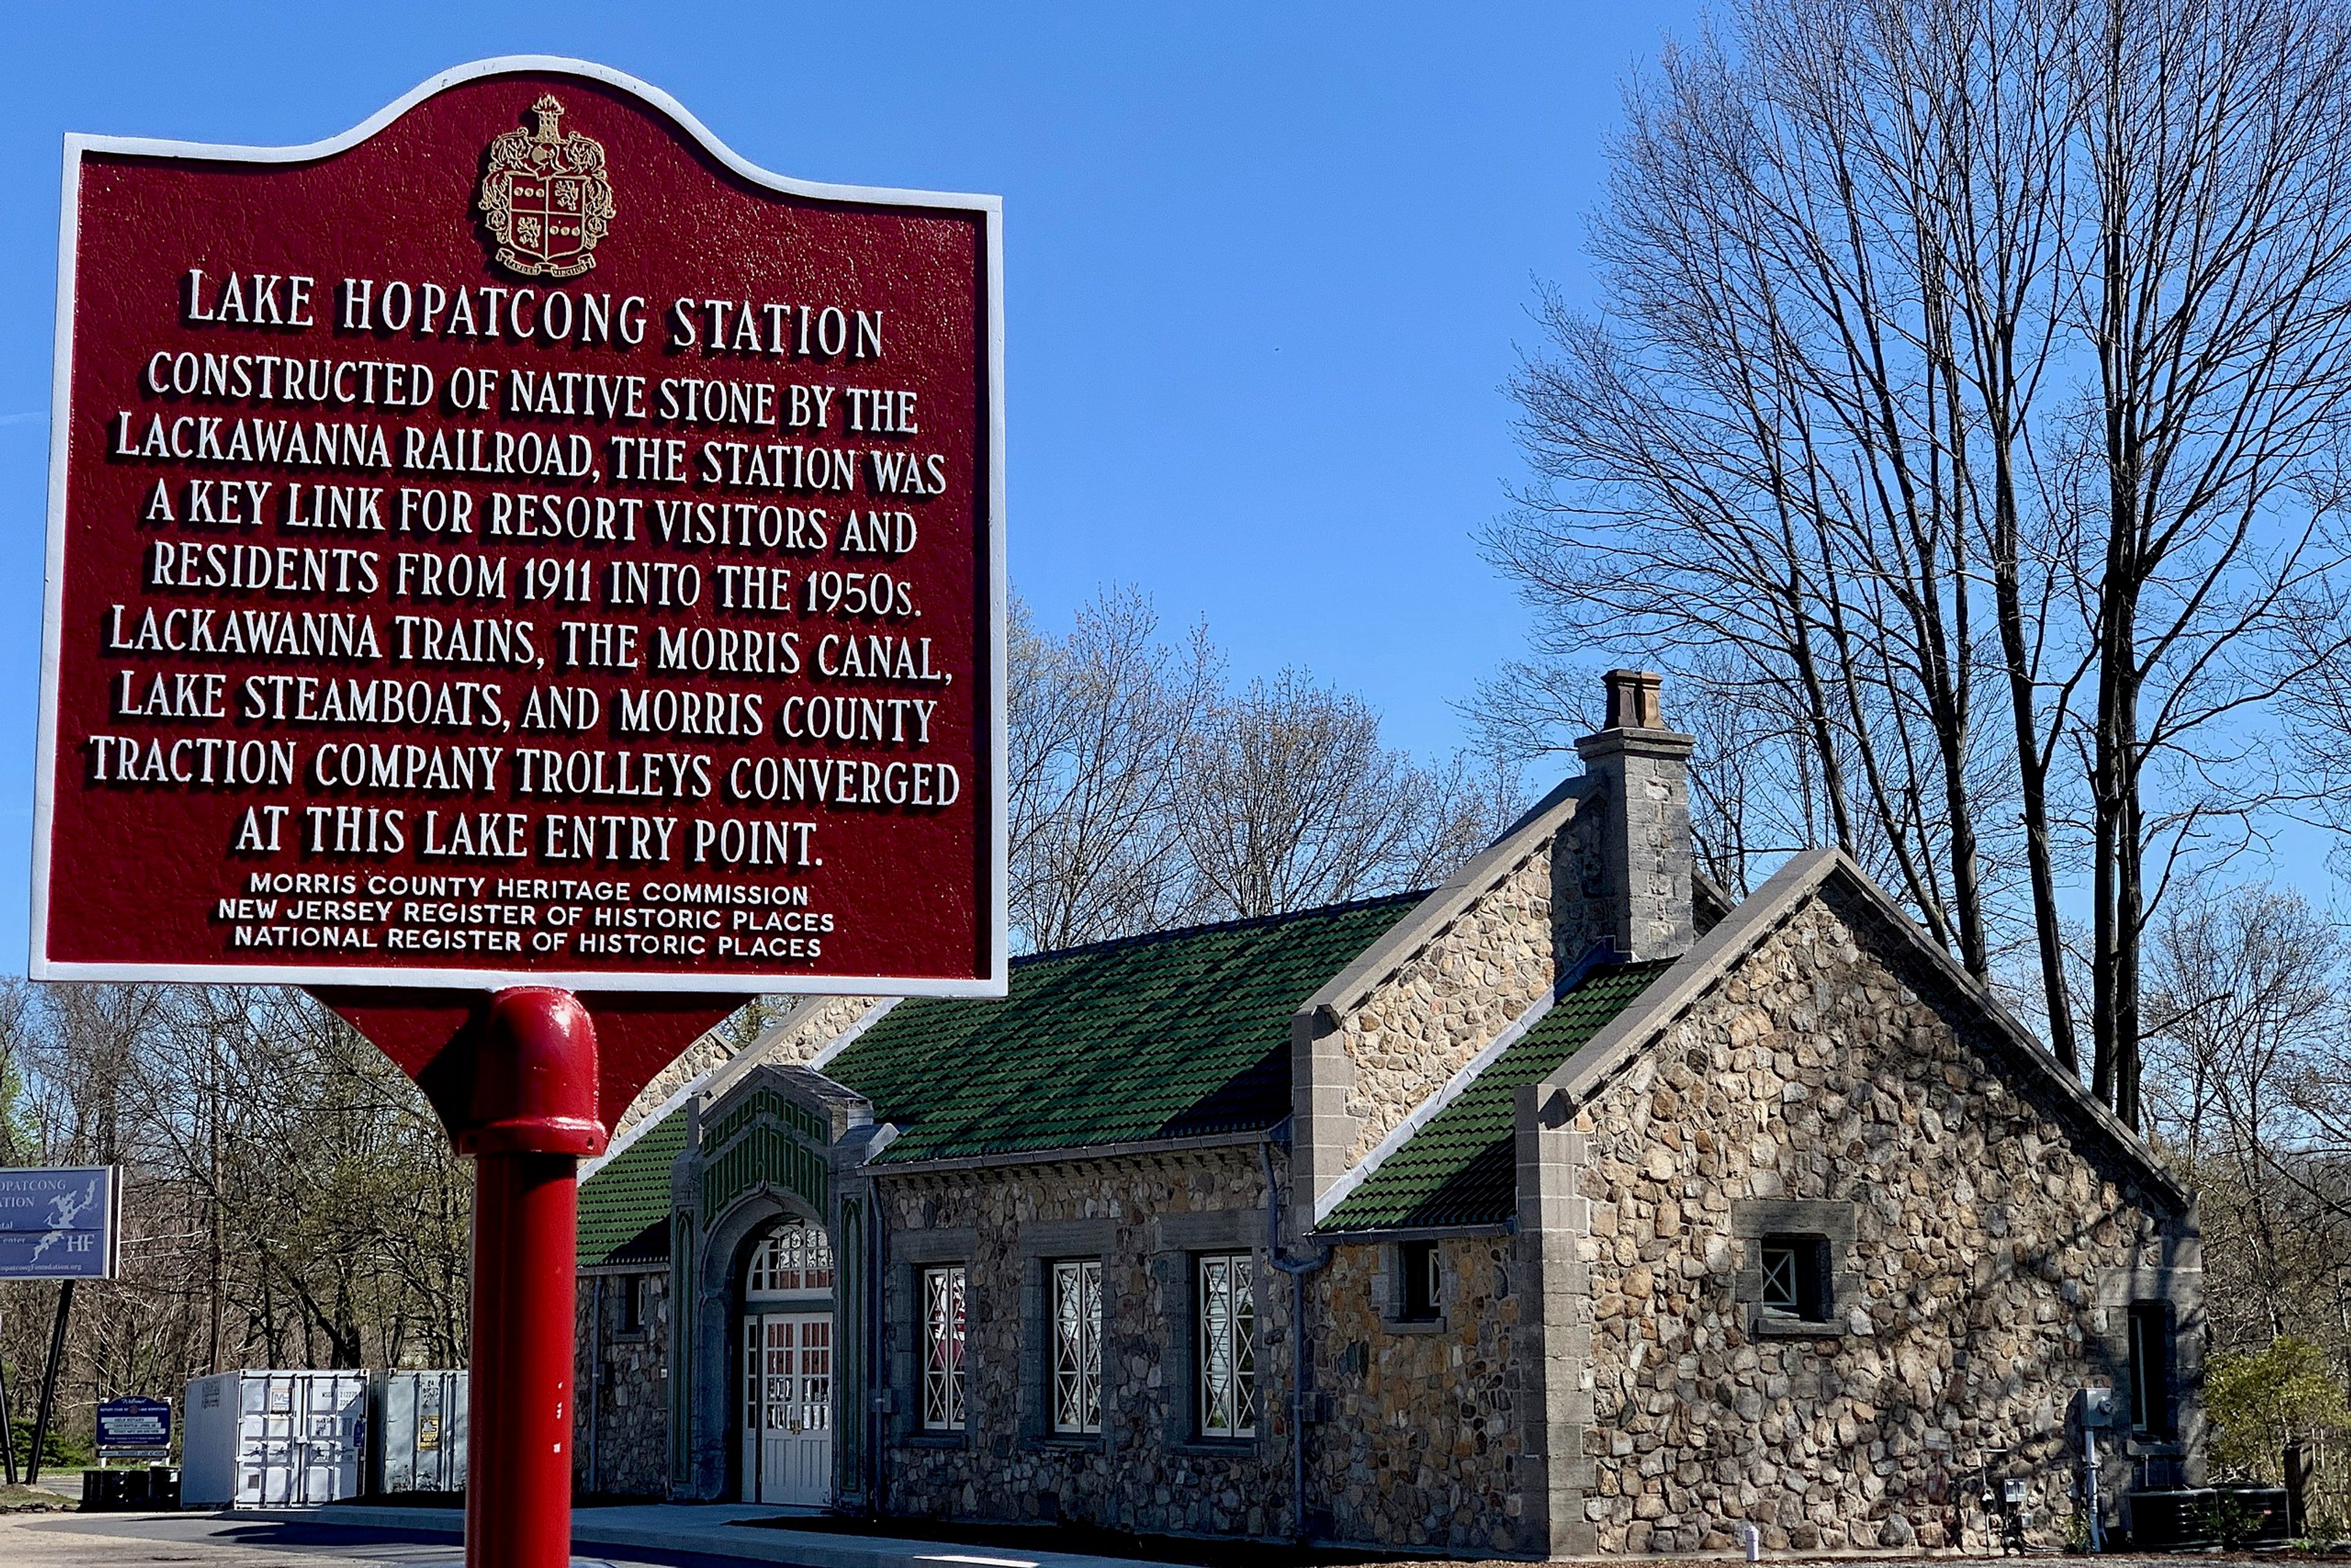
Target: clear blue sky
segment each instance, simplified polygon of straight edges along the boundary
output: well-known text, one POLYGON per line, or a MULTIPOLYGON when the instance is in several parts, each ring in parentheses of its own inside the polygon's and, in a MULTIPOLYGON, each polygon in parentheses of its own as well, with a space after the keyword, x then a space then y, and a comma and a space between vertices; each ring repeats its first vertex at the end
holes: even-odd
POLYGON ((1524 618, 1471 543, 1517 466, 1499 385, 1512 368, 1537 275, 1583 292, 1582 219, 1596 199, 1622 78, 1693 16, 1688 5, 1081 6, 805 5, 121 5, 20 0, 0 20, 0 200, 8 217, 0 253, 0 967, 22 962, 60 143, 67 130, 255 143, 301 143, 344 130, 443 67, 502 53, 549 52, 600 59, 668 90, 753 162, 805 179, 998 193, 1006 200, 1010 556, 1014 583, 1050 622, 1110 582, 1139 583, 1176 624, 1204 617, 1243 677, 1296 664, 1362 694, 1386 714, 1391 740, 1438 754, 1462 740, 1451 705, 1520 644, 1524 618))

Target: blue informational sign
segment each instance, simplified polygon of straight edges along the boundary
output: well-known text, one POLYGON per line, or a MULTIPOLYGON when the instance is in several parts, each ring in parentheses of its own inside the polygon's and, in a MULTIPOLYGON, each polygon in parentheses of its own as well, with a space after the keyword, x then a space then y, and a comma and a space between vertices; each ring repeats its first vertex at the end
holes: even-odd
POLYGON ((102 1453, 142 1452, 169 1453, 172 1416, 169 1402, 146 1396, 125 1396, 99 1403, 96 1416, 97 1448, 102 1453))
POLYGON ((0 1168, 0 1280, 112 1278, 115 1274, 120 1196, 116 1166, 89 1167, 0 1168))

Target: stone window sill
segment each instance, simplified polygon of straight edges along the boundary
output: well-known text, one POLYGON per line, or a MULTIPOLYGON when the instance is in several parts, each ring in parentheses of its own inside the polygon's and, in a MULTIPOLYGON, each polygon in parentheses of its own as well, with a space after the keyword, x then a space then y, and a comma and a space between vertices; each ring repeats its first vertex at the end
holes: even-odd
POLYGON ((1101 1452, 1104 1448, 1102 1435, 1099 1433, 1077 1433, 1050 1432, 1033 1435, 1025 1445, 1031 1449, 1043 1451, 1101 1452))
POLYGON ((2126 1437, 2126 1448, 2128 1457, 2179 1457, 2185 1454, 2185 1446, 2177 1439, 2158 1437, 2142 1433, 2133 1433, 2126 1437))
POLYGON ((1851 1332, 1843 1319, 1809 1320, 1773 1313, 1759 1313, 1756 1319, 1753 1331, 1756 1337, 1785 1339, 1844 1337, 1851 1332))
POLYGON ((1402 1336, 1443 1334, 1448 1331, 1447 1320, 1441 1316, 1428 1319, 1382 1319, 1383 1331, 1391 1335, 1402 1336))
POLYGON ((912 1448, 964 1449, 970 1447, 969 1433, 963 1431, 917 1430, 908 1434, 900 1440, 899 1446, 912 1448))
POLYGON ((1256 1457, 1259 1441, 1254 1437, 1232 1439, 1196 1437, 1169 1443, 1165 1450, 1168 1454, 1190 1457, 1238 1459, 1256 1457))

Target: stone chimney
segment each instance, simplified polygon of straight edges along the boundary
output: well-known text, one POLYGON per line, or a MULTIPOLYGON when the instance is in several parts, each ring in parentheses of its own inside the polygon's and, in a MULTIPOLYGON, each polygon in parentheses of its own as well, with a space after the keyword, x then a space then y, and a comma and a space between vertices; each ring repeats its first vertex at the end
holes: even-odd
POLYGON ((1631 958, 1670 958, 1687 951, 1694 940, 1692 904, 1693 846, 1687 790, 1687 764, 1696 739, 1664 727, 1659 699, 1661 678, 1657 674, 1619 669, 1605 673, 1606 716, 1604 729, 1575 743, 1593 787, 1589 801, 1599 809, 1596 865, 1586 866, 1586 886, 1593 888, 1597 929, 1631 958))

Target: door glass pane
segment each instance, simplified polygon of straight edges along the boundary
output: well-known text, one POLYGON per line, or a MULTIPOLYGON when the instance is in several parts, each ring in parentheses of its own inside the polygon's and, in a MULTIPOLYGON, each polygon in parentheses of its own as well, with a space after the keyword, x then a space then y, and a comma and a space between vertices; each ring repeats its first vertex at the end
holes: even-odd
POLYGON ((800 1418, 804 1431, 825 1431, 830 1426, 831 1387, 831 1321, 826 1319, 810 1319, 802 1324, 800 1418))
POLYGON ((758 1415, 760 1378, 761 1331, 758 1318, 746 1319, 743 1363, 745 1375, 744 1404, 745 1426, 756 1428, 759 1424, 758 1415))

